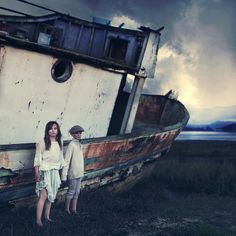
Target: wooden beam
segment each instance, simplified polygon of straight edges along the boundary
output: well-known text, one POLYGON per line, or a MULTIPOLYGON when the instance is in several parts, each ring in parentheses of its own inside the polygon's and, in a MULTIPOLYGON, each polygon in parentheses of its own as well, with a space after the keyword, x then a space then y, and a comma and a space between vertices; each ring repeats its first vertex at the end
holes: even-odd
POLYGON ((145 71, 141 71, 141 74, 137 74, 135 77, 131 92, 126 109, 120 132, 120 134, 126 133, 130 133, 132 130, 136 114, 138 107, 139 101, 142 91, 146 76, 146 75, 145 71))

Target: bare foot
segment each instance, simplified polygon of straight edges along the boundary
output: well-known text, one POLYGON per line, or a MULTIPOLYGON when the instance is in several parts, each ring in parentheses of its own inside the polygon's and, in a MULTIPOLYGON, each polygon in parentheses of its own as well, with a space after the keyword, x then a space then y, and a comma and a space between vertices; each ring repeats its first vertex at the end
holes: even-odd
POLYGON ((40 227, 42 227, 43 226, 42 221, 36 221, 36 224, 40 227))
POLYGON ((72 213, 75 214, 79 214, 78 211, 74 210, 72 210, 72 213))
POLYGON ((66 213, 70 215, 71 214, 70 210, 66 209, 66 211, 65 209, 66 213))
POLYGON ((46 221, 49 222, 53 222, 55 221, 49 218, 45 218, 46 221))

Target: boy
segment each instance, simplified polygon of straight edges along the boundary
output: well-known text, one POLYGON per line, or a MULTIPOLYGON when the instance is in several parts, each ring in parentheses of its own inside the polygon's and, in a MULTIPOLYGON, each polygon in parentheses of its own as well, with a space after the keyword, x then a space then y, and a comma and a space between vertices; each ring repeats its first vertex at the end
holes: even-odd
POLYGON ((62 178, 61 176, 62 181, 66 181, 68 178, 68 185, 69 185, 66 197, 65 209, 68 214, 72 213, 70 212, 77 213, 77 202, 80 191, 81 184, 81 180, 84 175, 84 159, 82 150, 82 146, 80 142, 81 138, 81 135, 84 130, 81 126, 77 125, 74 125, 69 131, 69 132, 73 138, 69 144, 66 152, 65 157, 66 166, 63 168, 62 173, 62 178))

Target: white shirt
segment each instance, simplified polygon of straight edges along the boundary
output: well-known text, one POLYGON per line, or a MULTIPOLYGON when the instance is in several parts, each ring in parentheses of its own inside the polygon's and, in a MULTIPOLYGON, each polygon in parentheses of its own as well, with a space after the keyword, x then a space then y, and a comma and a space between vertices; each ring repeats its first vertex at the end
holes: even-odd
POLYGON ((62 173, 62 180, 66 180, 68 176, 68 179, 72 179, 79 178, 84 176, 84 158, 83 154, 82 147, 81 143, 77 140, 76 139, 72 139, 72 141, 70 142, 66 151, 65 158, 66 166, 63 168, 62 173))
POLYGON ((43 140, 36 145, 36 150, 34 162, 34 166, 39 166, 39 170, 43 170, 60 169, 64 166, 65 166, 65 161, 63 157, 63 151, 61 150, 59 145, 57 141, 53 141, 51 142, 51 146, 49 150, 46 150, 44 140, 43 140))

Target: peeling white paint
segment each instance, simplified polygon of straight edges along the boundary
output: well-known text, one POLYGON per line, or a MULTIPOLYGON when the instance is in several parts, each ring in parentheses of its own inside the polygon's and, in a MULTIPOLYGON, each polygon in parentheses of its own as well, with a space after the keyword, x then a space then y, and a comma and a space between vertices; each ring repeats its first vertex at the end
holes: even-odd
POLYGON ((0 152, 0 168, 4 168, 13 171, 21 170, 32 169, 34 159, 32 158, 34 155, 35 151, 31 149, 32 150, 21 150, 19 153, 19 150, 9 151, 0 152))
POLYGON ((158 48, 160 37, 159 33, 154 32, 150 32, 150 33, 147 45, 145 51, 144 56, 142 62, 142 67, 144 67, 146 71, 147 75, 147 78, 154 78, 156 68, 157 58, 158 48))
POLYGON ((53 80, 51 74, 51 68, 57 59, 51 56, 25 50, 17 49, 6 45, 4 56, 1 62, 2 67, 0 73, 0 128, 1 132, 0 139, 0 144, 29 143, 37 141, 43 137, 45 125, 49 120, 57 120, 61 127, 65 139, 69 139, 68 129, 75 124, 79 124, 84 127, 85 131, 83 137, 100 137, 106 135, 113 108, 121 80, 122 74, 107 71, 87 65, 81 64, 74 64, 71 78, 63 83, 58 83, 53 80))

